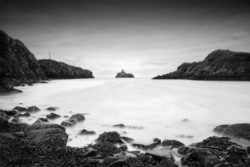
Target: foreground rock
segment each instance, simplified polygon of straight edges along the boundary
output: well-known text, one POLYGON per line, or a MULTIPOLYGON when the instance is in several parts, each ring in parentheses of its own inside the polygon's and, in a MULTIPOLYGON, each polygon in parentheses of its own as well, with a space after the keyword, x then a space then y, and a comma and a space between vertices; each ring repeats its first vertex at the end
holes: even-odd
POLYGON ((73 126, 78 122, 84 121, 85 120, 85 116, 82 114, 78 113, 73 115, 68 119, 66 120, 61 122, 61 125, 66 126, 73 126))
POLYGON ((88 70, 83 69, 79 67, 75 67, 64 63, 53 60, 47 59, 41 59, 43 60, 38 60, 38 62, 42 70, 47 78, 54 79, 64 79, 83 78, 94 78, 92 72, 88 70))
POLYGON ((27 135, 26 139, 30 142, 34 144, 37 144, 42 145, 45 147, 62 148, 63 148, 66 146, 68 138, 68 136, 65 132, 65 131, 59 128, 47 128, 43 129, 33 130, 27 133, 27 135))
POLYGON ((131 73, 126 73, 123 69, 121 72, 117 73, 116 77, 114 78, 134 78, 134 75, 131 73))
POLYGON ((215 132, 223 134, 224 136, 228 136, 236 138, 248 140, 250 141, 250 124, 248 123, 243 123, 239 124, 225 125, 220 125, 215 128, 214 130, 215 132))
POLYGON ((178 67, 176 71, 171 73, 155 77, 152 79, 183 79, 206 80, 250 80, 250 53, 236 52, 231 51, 227 50, 216 50, 211 53, 206 57, 204 61, 198 62, 188 63, 184 63, 178 67))

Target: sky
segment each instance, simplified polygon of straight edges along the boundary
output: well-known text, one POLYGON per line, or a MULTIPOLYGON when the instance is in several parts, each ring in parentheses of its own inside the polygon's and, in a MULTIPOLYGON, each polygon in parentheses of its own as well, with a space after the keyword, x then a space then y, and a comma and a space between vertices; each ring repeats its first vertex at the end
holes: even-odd
POLYGON ((53 59, 91 70, 96 78, 101 78, 103 77, 112 78, 122 69, 135 75, 135 77, 151 78, 157 75, 167 73, 173 71, 184 62, 202 61, 211 51, 218 49, 226 49, 238 51, 250 52, 250 4, 244 0, 216 0, 205 1, 197 0, 70 0, 0 0, 0 28, 14 38, 20 39, 36 57, 38 59, 49 58, 49 51, 53 59))

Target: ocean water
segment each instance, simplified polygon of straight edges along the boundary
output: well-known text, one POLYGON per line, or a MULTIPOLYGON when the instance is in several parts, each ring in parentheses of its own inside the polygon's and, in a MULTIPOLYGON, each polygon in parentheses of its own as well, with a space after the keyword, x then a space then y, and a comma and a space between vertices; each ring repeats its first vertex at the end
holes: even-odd
POLYGON ((138 143, 147 144, 152 143, 153 138, 157 137, 161 139, 175 139, 187 144, 198 142, 209 136, 215 135, 212 130, 216 125, 223 124, 249 122, 250 114, 250 82, 199 81, 181 80, 162 80, 140 79, 77 79, 75 80, 55 80, 51 81, 47 84, 36 84, 33 86, 17 87, 24 93, 0 96, 0 108, 7 109, 11 109, 16 106, 27 106, 36 105, 42 110, 32 115, 28 118, 22 118, 22 121, 31 124, 39 117, 44 117, 51 112, 44 110, 48 107, 53 106, 60 108, 55 112, 63 117, 50 122, 60 123, 65 120, 64 116, 70 116, 76 113, 85 113, 86 121, 77 124, 73 127, 66 128, 69 138, 68 146, 84 146, 93 142, 97 138, 100 133, 107 131, 118 131, 121 135, 131 137, 138 143), (91 136, 84 136, 78 134, 81 129, 94 130, 98 134, 91 136), (122 123, 128 126, 124 128, 116 128, 111 126, 122 123))

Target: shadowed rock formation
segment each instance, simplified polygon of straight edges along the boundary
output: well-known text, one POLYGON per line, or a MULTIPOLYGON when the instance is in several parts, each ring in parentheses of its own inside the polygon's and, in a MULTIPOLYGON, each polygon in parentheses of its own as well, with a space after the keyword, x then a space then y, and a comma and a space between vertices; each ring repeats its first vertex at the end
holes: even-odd
POLYGON ((155 77, 152 79, 182 79, 205 80, 250 80, 250 53, 236 52, 231 51, 227 50, 216 50, 211 53, 206 57, 204 61, 198 62, 188 63, 184 63, 178 67, 176 71, 171 73, 155 77))
POLYGON ((46 77, 52 79, 64 79, 83 78, 94 78, 92 72, 88 70, 83 69, 79 67, 75 67, 64 63, 53 60, 47 59, 41 59, 43 60, 38 60, 40 66, 46 77))
POLYGON ((9 92, 15 90, 13 86, 22 86, 26 84, 31 85, 34 83, 40 82, 41 80, 49 78, 50 79, 57 79, 86 78, 93 78, 93 75, 91 71, 82 69, 78 67, 71 66, 64 63, 51 60, 39 60, 38 62, 33 53, 30 52, 27 48, 20 40, 12 38, 4 32, 0 30, 0 92, 9 92))

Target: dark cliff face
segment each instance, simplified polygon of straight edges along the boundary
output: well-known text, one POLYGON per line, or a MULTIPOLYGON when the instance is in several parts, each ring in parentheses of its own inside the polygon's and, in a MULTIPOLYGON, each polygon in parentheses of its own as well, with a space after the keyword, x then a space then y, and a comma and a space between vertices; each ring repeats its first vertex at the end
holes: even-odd
POLYGON ((131 73, 126 73, 123 69, 121 72, 117 73, 116 77, 114 78, 134 78, 134 75, 131 73))
POLYGON ((64 79, 83 78, 94 78, 92 73, 91 71, 69 65, 62 62, 58 62, 54 60, 46 59, 41 59, 43 60, 38 60, 40 66, 46 77, 52 79, 64 79))
POLYGON ((227 50, 216 50, 211 53, 206 57, 204 61, 198 62, 188 63, 184 63, 178 67, 176 71, 171 73, 155 77, 155 78, 152 79, 183 79, 206 80, 250 80, 250 53, 236 52, 231 51, 227 50))
POLYGON ((12 38, 2 31, 0 29, 0 77, 1 79, 5 78, 22 79, 20 80, 27 79, 41 79, 43 78, 43 74, 37 61, 35 57, 26 47, 21 41, 12 38))

